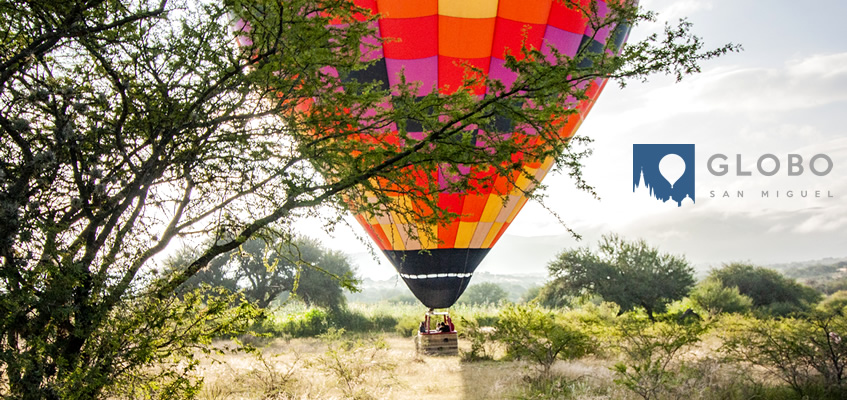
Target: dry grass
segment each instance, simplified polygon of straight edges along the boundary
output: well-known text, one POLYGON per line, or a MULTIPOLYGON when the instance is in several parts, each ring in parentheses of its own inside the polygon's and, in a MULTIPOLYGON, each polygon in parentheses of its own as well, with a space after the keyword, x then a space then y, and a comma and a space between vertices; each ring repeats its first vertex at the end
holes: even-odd
MULTIPOLYGON (((387 347, 372 346, 372 337, 366 337, 366 344, 358 349, 335 356, 356 379, 344 381, 335 370, 326 367, 330 347, 319 339, 276 339, 262 349, 260 355, 239 354, 220 357, 214 362, 207 360, 201 365, 200 372, 206 382, 199 398, 206 400, 268 399, 400 399, 431 400, 534 399, 637 399, 633 392, 613 383, 615 375, 610 368, 617 361, 613 358, 586 357, 568 362, 559 361, 552 367, 550 380, 528 379, 533 373, 526 363, 518 361, 493 361, 465 362, 458 356, 420 356, 415 351, 413 339, 394 335, 381 338, 387 347)), ((743 394, 748 386, 740 386, 751 377, 745 377, 733 367, 720 364, 707 357, 720 342, 719 338, 707 338, 684 356, 697 371, 696 377, 682 384, 681 390, 688 393, 690 399, 734 398, 752 398, 743 394)), ((469 341, 460 339, 460 349, 469 350, 469 341)))
MULTIPOLYGON (((332 399, 355 398, 398 399, 495 399, 507 397, 522 383, 527 372, 524 364, 519 362, 462 362, 458 356, 440 357, 416 355, 412 339, 393 336, 385 339, 388 346, 377 359, 396 366, 389 371, 372 368, 364 375, 362 393, 354 394, 345 391, 336 377, 320 367, 320 358, 327 354, 327 344, 315 339, 275 340, 261 350, 261 357, 247 354, 221 356, 203 362, 199 372, 206 382, 199 398, 208 400, 269 398, 278 399, 332 399)), ((583 374, 595 367, 579 367, 578 374, 583 374)))

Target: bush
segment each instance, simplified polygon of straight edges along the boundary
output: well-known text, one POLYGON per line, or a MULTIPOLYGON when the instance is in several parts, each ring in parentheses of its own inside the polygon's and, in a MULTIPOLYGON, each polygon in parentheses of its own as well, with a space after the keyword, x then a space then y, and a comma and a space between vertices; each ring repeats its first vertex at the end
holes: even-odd
POLYGON ((416 335, 419 329, 421 319, 415 317, 407 316, 402 318, 395 324, 394 331, 400 335, 406 337, 410 337, 416 335))
POLYGON ((288 314, 279 321, 275 322, 271 321, 270 331, 276 336, 280 336, 287 335, 293 337, 313 337, 325 333, 330 325, 327 311, 317 308, 312 308, 301 314, 288 314))
POLYGON ((498 325, 499 319, 499 315, 474 314, 473 318, 480 327, 493 327, 498 325))
POLYGON ((709 278, 697 285, 690 295, 691 300, 700 308, 711 316, 715 316, 722 313, 743 313, 747 312, 751 309, 753 302, 751 298, 740 293, 738 287, 725 287, 719 279, 709 278))
POLYGON ((394 372, 396 365, 387 355, 388 345, 381 337, 367 340, 359 339, 355 340, 345 337, 343 329, 330 328, 321 338, 327 343, 327 351, 308 363, 325 372, 337 381, 336 387, 341 390, 345 398, 366 400, 379 398, 373 394, 373 387, 379 388, 388 387, 395 381, 394 372))
POLYGON ((613 369, 617 375, 614 382, 625 387, 645 400, 667 397, 679 397, 686 391, 684 386, 695 374, 690 373, 691 369, 686 366, 681 357, 682 350, 699 341, 704 328, 697 322, 682 325, 670 322, 661 322, 651 323, 630 315, 621 321, 618 329, 620 344, 625 360, 615 365, 613 369))
POLYGON ((329 312, 328 316, 329 318, 328 322, 334 329, 342 329, 348 332, 369 332, 373 330, 374 325, 374 321, 363 314, 359 312, 353 311, 346 309, 337 309, 329 312))
POLYGON ((306 337, 313 337, 326 333, 328 328, 342 329, 348 332, 364 333, 373 332, 392 332, 397 329, 398 319, 382 310, 368 312, 361 310, 343 308, 329 311, 319 308, 302 308, 302 306, 293 305, 285 307, 282 311, 283 315, 268 319, 258 331, 270 333, 275 336, 306 337))
POLYGON ((501 310, 497 324, 495 337, 506 345, 507 356, 533 361, 540 370, 541 375, 548 376, 551 367, 557 359, 572 359, 580 357, 592 350, 590 336, 584 332, 578 321, 564 317, 542 309, 535 305, 509 305, 501 310))
POLYGON ((847 340, 843 340, 842 336, 847 330, 847 318, 841 315, 817 312, 809 315, 805 318, 761 319, 737 317, 724 321, 727 334, 722 349, 730 358, 751 363, 762 367, 787 384, 800 396, 822 399, 829 398, 840 399, 847 395, 847 384, 845 374, 847 363, 847 340))
POLYGON ((834 314, 844 314, 845 310, 845 307, 847 307, 847 290, 842 290, 834 293, 829 296, 820 303, 818 304, 817 309, 822 312, 834 314))
POLYGON ((465 361, 493 360, 495 341, 495 330, 486 326, 481 326, 479 322, 473 319, 467 319, 462 316, 461 321, 464 328, 461 332, 462 337, 468 340, 471 345, 471 351, 461 351, 461 358, 465 361))

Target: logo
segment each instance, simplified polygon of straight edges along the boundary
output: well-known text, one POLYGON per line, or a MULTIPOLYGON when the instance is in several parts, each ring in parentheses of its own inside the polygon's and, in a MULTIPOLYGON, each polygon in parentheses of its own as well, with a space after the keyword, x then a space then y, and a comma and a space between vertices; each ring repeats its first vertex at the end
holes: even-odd
POLYGON ((663 202, 674 200, 679 207, 684 203, 694 203, 695 197, 695 144, 633 144, 633 192, 642 192, 663 202))

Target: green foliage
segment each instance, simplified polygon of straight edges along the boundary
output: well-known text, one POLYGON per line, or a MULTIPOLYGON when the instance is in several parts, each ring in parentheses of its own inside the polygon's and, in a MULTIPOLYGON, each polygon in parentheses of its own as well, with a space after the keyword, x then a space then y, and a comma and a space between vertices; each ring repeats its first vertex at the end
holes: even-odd
POLYGON ((632 316, 626 316, 618 326, 620 348, 626 359, 613 367, 616 374, 615 383, 625 387, 645 400, 665 398, 678 398, 685 393, 683 384, 691 377, 690 369, 686 367, 682 355, 686 348, 698 342, 704 329, 699 323, 687 324, 678 324, 671 322, 661 322, 649 323, 632 316))
POLYGON ((496 344, 496 331, 492 327, 483 325, 475 319, 469 319, 462 317, 461 322, 462 328, 460 332, 461 337, 466 339, 471 343, 470 351, 460 350, 460 354, 463 361, 471 361, 493 360, 496 344))
POLYGON ((709 277, 720 282, 723 286, 728 288, 737 287, 740 293, 751 298, 755 308, 766 315, 783 316, 796 312, 807 310, 820 299, 820 293, 809 287, 799 284, 793 279, 786 278, 774 270, 742 263, 732 263, 712 271, 709 277))
POLYGON ((532 286, 525 291, 520 297, 519 302, 522 303, 527 303, 537 299, 541 292, 543 286, 532 286))
POLYGON ((818 310, 825 313, 847 315, 847 310, 844 309, 847 307, 847 290, 843 290, 831 294, 818 304, 817 309, 818 310))
POLYGON ((559 359, 567 360, 580 357, 593 350, 590 336, 584 332, 579 322, 544 310, 535 305, 508 305, 501 310, 496 328, 496 338, 505 344, 507 355, 521 359, 527 359, 533 362, 543 375, 549 375, 550 369, 555 361, 559 359))
POLYGON ((570 306, 574 301, 575 293, 565 282, 555 279, 550 281, 540 288, 534 300, 544 307, 552 309, 559 308, 564 308, 570 306))
POLYGON ((413 295, 409 294, 402 294, 395 296, 385 300, 390 303, 407 304, 418 304, 419 300, 413 295))
MULTIPOLYGON (((184 356, 172 348, 187 345, 180 335, 189 330, 198 338, 226 333, 218 327, 250 325, 249 312, 232 302, 233 312, 192 306, 195 313, 176 312, 186 308, 173 291, 217 256, 235 249, 267 224, 292 216, 292 210, 328 201, 338 190, 326 195, 311 168, 285 138, 293 127, 278 117, 292 112, 297 100, 318 94, 302 82, 326 65, 356 66, 360 55, 334 51, 340 46, 357 49, 361 37, 369 31, 367 22, 357 22, 344 2, 322 2, 322 15, 310 16, 317 5, 306 0, 279 3, 290 22, 269 26, 259 19, 251 21, 257 30, 277 29, 276 42, 257 53, 236 52, 230 14, 242 2, 124 1, 59 2, 36 0, 0 4, 0 105, 0 324, 0 365, 12 396, 23 398, 99 398, 115 384, 157 371, 175 382, 186 377, 181 362, 166 363, 163 354, 184 356), (194 243, 206 241, 182 271, 166 275, 155 260, 178 236, 194 243), (328 31, 324 26, 334 16, 351 21, 348 32, 328 31), (229 314, 240 315, 243 320, 234 325, 229 314), (307 200, 299 195, 321 191, 307 200)), ((193 384, 151 385, 158 395, 191 396, 193 384)))
POLYGON ((318 308, 312 308, 301 314, 289 314, 276 321, 269 321, 265 328, 277 336, 306 337, 315 337, 326 332, 330 327, 329 316, 328 312, 318 308))
POLYGON ((395 332, 404 337, 411 337, 417 334, 419 329, 419 325, 421 321, 421 317, 410 316, 406 316, 398 320, 394 328, 395 332))
POLYGON ((157 368, 148 369, 129 375, 115 373, 108 375, 101 370, 91 368, 97 360, 88 348, 79 358, 86 361, 88 365, 80 363, 72 372, 56 385, 60 399, 90 398, 86 395, 93 388, 102 388, 104 395, 109 396, 115 395, 140 398, 180 399, 193 396, 201 383, 192 375, 198 364, 197 354, 223 351, 212 347, 212 340, 222 338, 233 338, 250 331, 252 324, 265 318, 264 311, 245 301, 242 295, 229 293, 223 289, 213 290, 205 289, 188 293, 181 298, 172 297, 164 301, 151 301, 135 303, 130 309, 118 310, 115 322, 97 333, 102 346, 114 349, 114 353, 98 354, 100 361, 128 359, 140 365, 156 365, 157 368), (132 348, 122 348, 121 344, 128 341, 134 344, 132 348))
POLYGON ((459 299, 458 302, 472 304, 496 304, 507 299, 508 294, 499 284, 488 282, 482 282, 484 283, 474 284, 469 286, 459 299))
MULTIPOLYGON (((300 243, 297 247, 300 254, 299 275, 296 280, 293 292, 297 299, 302 300, 307 304, 339 311, 345 307, 347 301, 342 290, 353 291, 359 290, 355 285, 359 282, 353 277, 353 271, 347 256, 342 252, 324 249, 318 245, 319 253, 312 261, 304 256, 303 247, 300 243)), ((313 240, 311 246, 317 245, 313 240)))
MULTIPOLYGON (((263 325, 262 330, 278 337, 316 337, 325 333, 330 329, 343 330, 353 333, 381 333, 398 331, 400 317, 388 314, 385 310, 378 309, 374 310, 348 309, 327 310, 322 308, 289 306, 278 310, 274 316, 267 319, 263 325)), ((415 333, 418 325, 417 321, 414 326, 415 333)))
POLYGON ((841 338, 847 330, 847 317, 837 314, 814 312, 803 318, 759 319, 739 316, 727 319, 723 322, 726 335, 722 350, 732 359, 747 362, 762 367, 791 387, 800 396, 819 399, 840 399, 847 395, 847 385, 845 385, 845 367, 847 367, 847 342, 841 338))
POLYGON ((751 298, 740 293, 738 287, 726 287, 717 279, 710 278, 703 281, 697 285, 690 295, 691 300, 699 307, 711 316, 715 316, 722 313, 745 313, 751 310, 753 302, 751 298))
POLYGON ((587 293, 601 295, 604 300, 613 302, 619 305, 622 312, 638 307, 643 307, 650 319, 654 321, 654 312, 662 312, 668 302, 683 298, 694 284, 693 269, 683 257, 661 253, 643 241, 629 242, 616 235, 606 235, 600 240, 598 253, 586 248, 565 251, 559 254, 548 266, 552 281, 548 284, 554 292, 578 295, 587 293))
POLYGON ((348 332, 366 332, 379 333, 395 331, 398 321, 396 317, 382 312, 375 312, 368 314, 345 309, 335 310, 330 312, 330 324, 337 329, 343 329, 348 332))
MULTIPOLYGON (((325 249, 315 239, 278 237, 268 230, 266 238, 248 240, 238 248, 218 256, 209 263, 208 267, 198 272, 181 285, 180 290, 195 288, 205 284, 215 287, 224 287, 232 291, 241 290, 249 300, 255 302, 264 309, 286 292, 292 293, 307 305, 313 305, 333 310, 342 309, 346 303, 342 289, 356 290, 352 269, 346 256, 342 253, 325 249)), ((179 271, 186 269, 197 255, 186 248, 167 261, 170 270, 179 271)))
POLYGON ((500 314, 496 314, 474 313, 472 316, 475 321, 482 327, 495 327, 499 321, 500 314))

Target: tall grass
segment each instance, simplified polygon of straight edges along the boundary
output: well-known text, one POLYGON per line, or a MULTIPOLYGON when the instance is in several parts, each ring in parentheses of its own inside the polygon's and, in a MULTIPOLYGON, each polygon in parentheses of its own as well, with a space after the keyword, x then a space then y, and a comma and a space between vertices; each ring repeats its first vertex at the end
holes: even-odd
MULTIPOLYGON (((276 337, 314 337, 324 333, 330 328, 343 329, 347 332, 363 334, 376 333, 396 333, 402 336, 411 336, 416 333, 427 309, 419 304, 382 302, 369 304, 361 303, 352 303, 347 308, 339 310, 327 310, 306 306, 301 303, 290 303, 275 310, 258 330, 276 337)), ((461 330, 461 318, 478 322, 481 326, 491 326, 497 321, 498 305, 472 305, 462 304, 449 309, 457 329, 461 330)))

